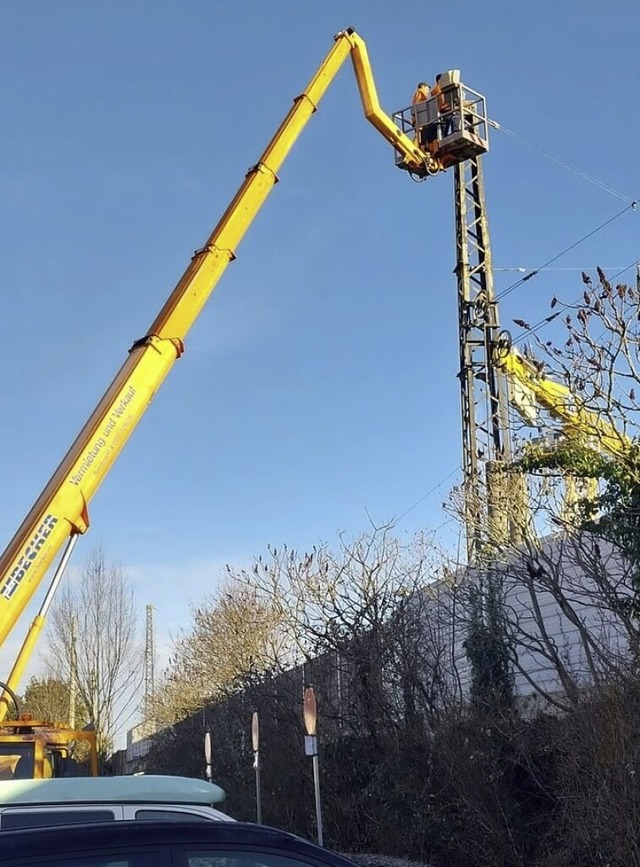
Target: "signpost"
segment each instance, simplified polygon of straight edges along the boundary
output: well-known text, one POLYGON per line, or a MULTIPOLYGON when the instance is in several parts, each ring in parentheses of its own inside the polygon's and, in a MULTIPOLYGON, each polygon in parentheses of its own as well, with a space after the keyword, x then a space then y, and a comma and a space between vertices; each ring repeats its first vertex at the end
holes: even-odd
POLYGON ((303 713, 306 732, 305 743, 305 754, 312 757, 314 782, 315 801, 318 845, 323 846, 323 835, 320 793, 319 764, 317 738, 317 709, 314 691, 312 687, 307 687, 304 693, 303 713))
POLYGON ((211 735, 209 731, 207 731, 204 738, 204 748, 206 767, 206 777, 209 783, 212 781, 212 772, 211 761, 212 757, 211 740, 211 735))
POLYGON ((261 801, 260 766, 259 741, 259 722, 258 713, 254 712, 252 716, 252 724, 251 728, 255 775, 256 789, 256 818, 257 824, 261 824, 262 820, 261 801))

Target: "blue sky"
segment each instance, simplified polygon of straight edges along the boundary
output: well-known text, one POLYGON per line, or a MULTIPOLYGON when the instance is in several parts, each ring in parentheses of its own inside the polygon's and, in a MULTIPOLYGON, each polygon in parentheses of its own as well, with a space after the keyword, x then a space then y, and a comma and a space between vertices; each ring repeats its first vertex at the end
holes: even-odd
MULTIPOLYGON (((633 0, 594 4, 557 0, 550 15, 538 6, 494 1, 411 7, 374 0, 249 2, 138 0, 105 4, 26 2, 3 5, 0 62, 4 129, 0 144, 0 206, 4 362, 0 382, 3 406, 0 529, 7 542, 134 341, 142 335, 280 121, 327 51, 335 32, 352 24, 367 41, 382 103, 389 111, 407 104, 416 81, 457 66, 468 84, 486 94, 490 115, 508 128, 631 197, 637 194, 637 37, 640 13, 633 0)), ((187 341, 187 349, 93 503, 91 534, 82 542, 76 563, 97 543, 132 574, 139 604, 155 603, 160 641, 187 621, 188 603, 214 588, 223 563, 245 564, 269 543, 301 547, 366 528, 368 511, 379 522, 404 512, 460 464, 452 173, 418 186, 394 168, 391 151, 363 119, 351 68, 346 64, 280 173, 281 180, 187 341)), ((537 266, 623 208, 623 203, 501 132, 495 132, 484 169, 498 291, 518 276, 502 268, 537 266)), ((638 258, 638 215, 628 214, 556 263, 562 268, 627 265, 638 258)), ((501 318, 507 327, 514 316, 536 321, 545 314, 551 294, 572 298, 581 292, 578 271, 547 271, 506 297, 501 318)), ((402 518, 399 533, 443 524, 441 502, 452 479, 402 518)))

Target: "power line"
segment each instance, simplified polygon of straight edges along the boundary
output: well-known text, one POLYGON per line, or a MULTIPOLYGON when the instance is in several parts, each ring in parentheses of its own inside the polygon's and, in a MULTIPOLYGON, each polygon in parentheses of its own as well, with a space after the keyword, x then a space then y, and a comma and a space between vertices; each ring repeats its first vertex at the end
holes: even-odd
MULTIPOLYGON (((537 270, 551 271, 558 272, 564 271, 579 272, 593 270, 599 266, 593 265, 585 265, 578 267, 574 267, 538 268, 537 270)), ((495 267, 493 272, 515 272, 526 273, 534 269, 519 266, 514 267, 495 267)), ((622 266, 618 265, 614 266, 610 265, 601 265, 602 270, 606 272, 607 271, 619 269, 625 269, 629 266, 622 266)))
POLYGON ((396 524, 404 518, 409 513, 423 502, 443 485, 447 481, 459 471, 460 467, 458 465, 442 479, 437 483, 419 499, 398 516, 394 521, 396 524))
MULTIPOLYGON (((528 329, 524 330, 513 339, 513 345, 520 343, 530 335, 536 333, 544 327, 549 324, 565 312, 564 306, 562 309, 542 319, 537 323, 528 329)), ((630 269, 638 266, 639 262, 636 260, 612 275, 611 280, 614 280, 630 269)), ((569 306, 573 306, 580 303, 580 297, 569 306)))
MULTIPOLYGON (((584 171, 554 155, 510 129, 491 119, 490 124, 494 129, 500 130, 552 161, 607 193, 627 203, 625 208, 606 220, 535 269, 513 268, 493 269, 503 271, 517 271, 525 275, 496 295, 497 302, 541 272, 547 270, 586 270, 573 268, 550 268, 549 266, 612 223, 628 211, 636 209, 637 201, 584 171)), ((461 467, 456 467, 395 519, 394 524, 399 522, 422 503, 459 471, 461 467)), ((542 320, 534 326, 517 337, 513 342, 518 342, 529 334, 538 330, 560 315, 561 310, 542 320)), ((619 270, 611 279, 614 279, 636 264, 635 262, 619 270)))
POLYGON ((612 223, 628 211, 636 209, 637 202, 633 201, 623 209, 571 244, 555 255, 542 265, 529 272, 496 295, 496 301, 500 300, 525 283, 572 250, 593 236, 612 223))
MULTIPOLYGON (((565 248, 542 265, 534 269, 529 270, 521 277, 497 295, 495 300, 500 300, 544 270, 551 270, 549 266, 619 218, 629 210, 636 210, 637 200, 623 193, 595 177, 551 153, 518 133, 491 119, 488 123, 495 129, 503 132, 522 143, 551 161, 613 196, 627 203, 626 207, 621 211, 602 223, 579 239, 565 248)), ((516 271, 522 272, 525 270, 516 267, 516 271)))
POLYGON ((543 148, 512 130, 495 121, 488 121, 493 128, 503 132, 534 150, 553 162, 557 164, 602 190, 619 199, 628 203, 633 201, 632 197, 628 196, 602 181, 551 153, 543 148))

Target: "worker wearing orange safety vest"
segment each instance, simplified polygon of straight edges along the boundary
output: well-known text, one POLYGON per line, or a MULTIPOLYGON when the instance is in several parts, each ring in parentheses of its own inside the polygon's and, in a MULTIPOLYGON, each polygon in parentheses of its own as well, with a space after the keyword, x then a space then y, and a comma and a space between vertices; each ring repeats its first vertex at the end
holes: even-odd
MULTIPOLYGON (((417 84, 416 89, 412 97, 411 104, 413 106, 426 101, 430 98, 430 90, 429 85, 423 81, 417 84)), ((415 112, 412 112, 412 121, 413 125, 416 130, 415 141, 422 147, 426 147, 426 139, 425 130, 418 130, 417 126, 417 116, 415 112)))
POLYGON ((429 85, 425 82, 419 82, 413 95, 411 103, 413 106, 420 102, 428 100, 430 96, 430 92, 429 85))
POLYGON ((447 100, 439 83, 443 74, 437 74, 435 78, 435 84, 431 91, 431 96, 437 98, 437 101, 439 114, 444 116, 441 121, 442 127, 442 137, 444 138, 452 132, 459 130, 459 123, 458 118, 453 113, 451 104, 447 100))
POLYGON ((432 96, 437 98, 438 107, 439 111, 443 113, 447 111, 451 108, 447 102, 439 83, 442 77, 442 74, 437 74, 435 78, 435 83, 431 93, 432 96))

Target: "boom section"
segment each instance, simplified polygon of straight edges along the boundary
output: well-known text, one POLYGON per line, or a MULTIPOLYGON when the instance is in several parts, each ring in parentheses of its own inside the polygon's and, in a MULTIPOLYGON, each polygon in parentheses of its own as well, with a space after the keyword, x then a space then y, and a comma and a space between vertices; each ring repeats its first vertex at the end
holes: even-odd
POLYGON ((347 57, 351 56, 366 117, 416 172, 426 174, 427 156, 381 110, 364 41, 351 29, 336 35, 334 44, 304 91, 297 98, 255 166, 251 168, 205 245, 195 253, 185 272, 145 336, 134 343, 124 363, 0 558, 0 646, 4 642, 44 577, 47 570, 70 535, 85 532, 89 527, 88 505, 184 347, 183 341, 235 254, 236 249, 277 181, 277 172, 347 57))
MULTIPOLYGON (((601 450, 616 457, 628 453, 632 445, 632 440, 603 417, 581 406, 580 401, 566 385, 544 377, 538 365, 512 349, 507 353, 497 356, 496 362, 503 370, 512 387, 512 402, 515 408, 520 410, 521 401, 517 397, 514 385, 519 385, 534 402, 545 409, 555 419, 561 423, 565 432, 589 437, 593 439, 601 450)), ((526 407, 523 416, 527 422, 532 423, 526 407)))

